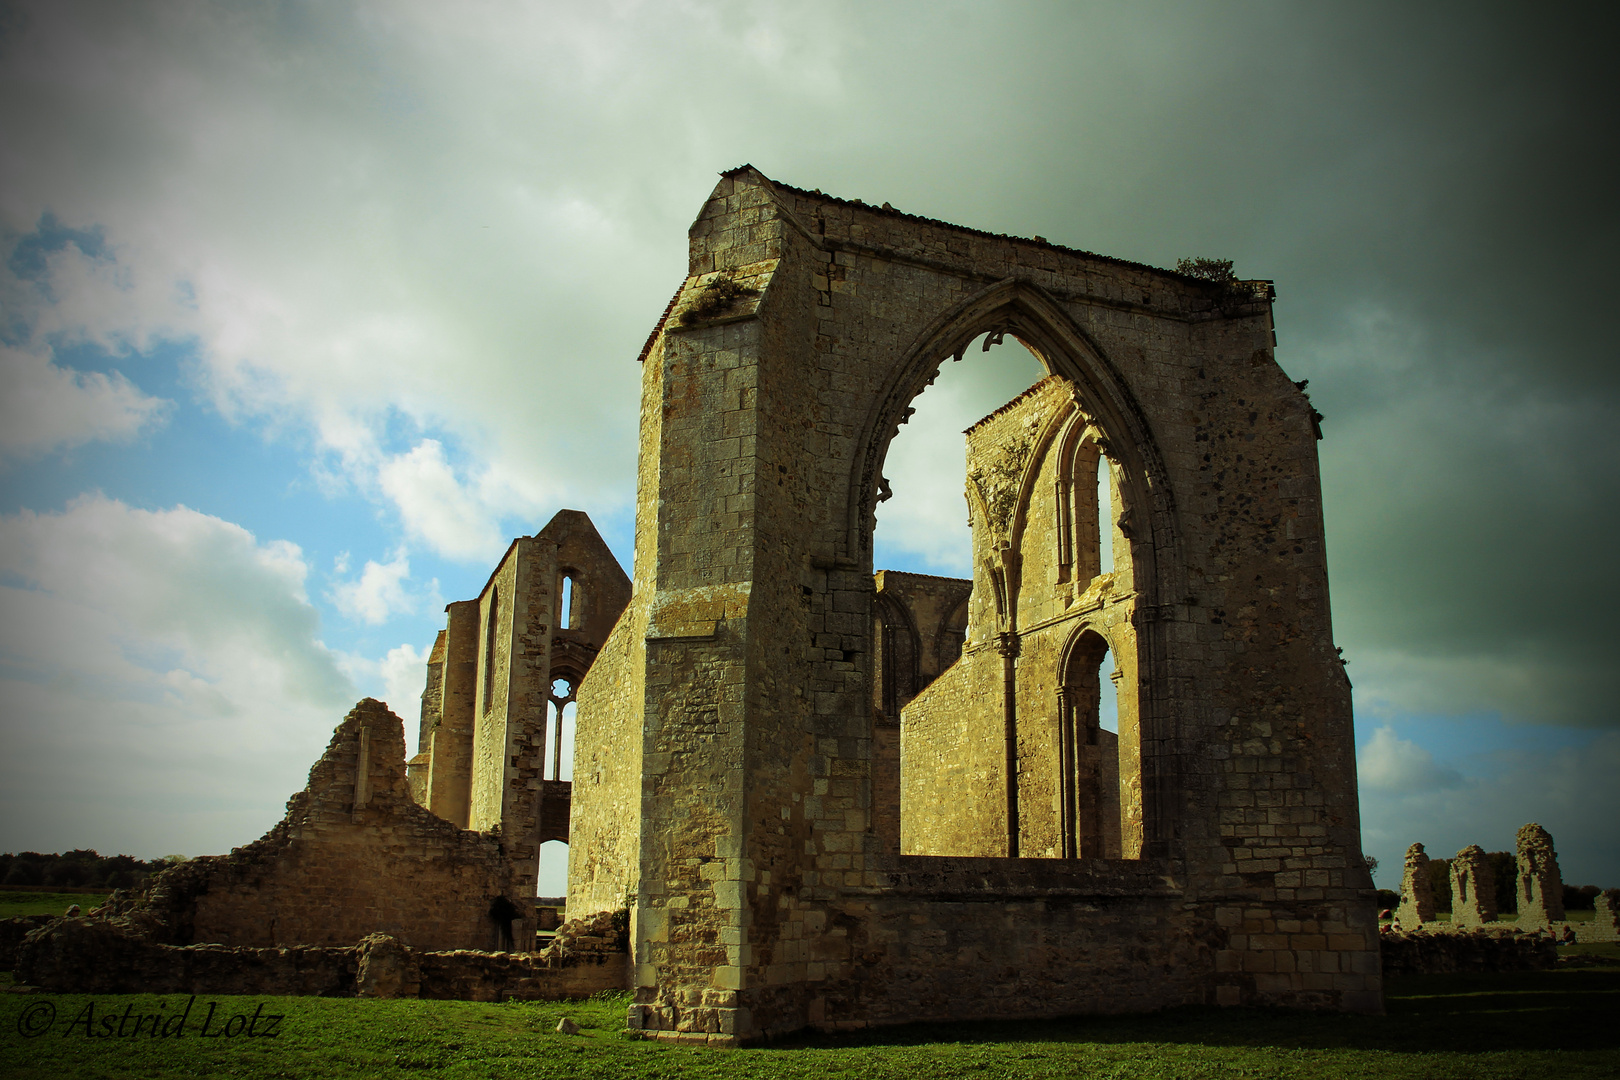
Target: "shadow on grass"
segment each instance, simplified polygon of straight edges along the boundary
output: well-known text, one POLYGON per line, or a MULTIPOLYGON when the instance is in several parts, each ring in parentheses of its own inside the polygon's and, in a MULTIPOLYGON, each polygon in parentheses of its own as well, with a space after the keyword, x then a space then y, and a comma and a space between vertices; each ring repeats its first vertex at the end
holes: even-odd
POLYGON ((1033 1021, 990 1021, 942 1024, 912 1024, 844 1034, 797 1037, 770 1044, 768 1048, 913 1046, 934 1043, 982 1044, 1075 1043, 1110 1045, 1165 1043, 1213 1047, 1263 1047, 1304 1050, 1336 1049, 1412 1053, 1481 1053, 1520 1050, 1596 1050, 1620 1048, 1620 972, 1591 969, 1503 974, 1411 976, 1387 982, 1385 1016, 1304 1013, 1292 1010, 1185 1006, 1145 1016, 1081 1017, 1033 1021))

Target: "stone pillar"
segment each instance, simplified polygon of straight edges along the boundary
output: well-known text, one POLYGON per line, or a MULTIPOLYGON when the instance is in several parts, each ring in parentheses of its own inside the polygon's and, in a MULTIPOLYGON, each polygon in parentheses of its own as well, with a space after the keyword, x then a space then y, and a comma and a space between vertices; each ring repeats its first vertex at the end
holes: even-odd
POLYGON ((443 664, 440 722, 431 737, 428 788, 428 807, 434 814, 463 828, 469 825, 477 670, 479 617, 477 601, 463 601, 447 605, 446 649, 443 664))
POLYGON ((1474 928, 1497 920, 1494 875, 1485 852, 1477 845, 1470 845, 1457 853, 1450 866, 1452 889, 1452 928, 1457 929, 1474 928))
POLYGON ((1409 932, 1417 929, 1427 922, 1435 921, 1435 906, 1428 868, 1429 860, 1422 843, 1413 843, 1406 852, 1400 904, 1393 919, 1400 930, 1409 932))
POLYGON ((1563 887, 1552 838, 1538 823, 1528 823, 1517 833, 1517 881, 1518 927, 1524 930, 1538 929, 1564 920, 1563 887))

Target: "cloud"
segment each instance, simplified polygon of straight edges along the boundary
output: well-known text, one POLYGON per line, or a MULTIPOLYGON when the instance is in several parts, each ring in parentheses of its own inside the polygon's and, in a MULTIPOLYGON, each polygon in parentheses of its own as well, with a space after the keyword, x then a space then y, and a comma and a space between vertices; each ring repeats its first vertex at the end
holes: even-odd
POLYGON ((0 517, 0 662, 7 754, 0 768, 1 845, 87 846, 140 852, 225 850, 273 824, 279 803, 302 786, 306 770, 353 699, 353 689, 319 639, 319 620, 305 593, 306 565, 296 544, 260 541, 240 526, 183 507, 149 512, 94 494, 80 498, 58 513, 23 512, 0 517))
POLYGON ((392 457, 378 469, 378 483, 397 508, 408 535, 420 539, 448 558, 486 561, 499 556, 506 540, 499 526, 499 514, 483 497, 457 478, 438 440, 424 440, 408 452, 392 457))
POLYGON ((915 412, 892 441, 882 468, 894 497, 878 505, 874 549, 875 567, 970 578, 972 572, 971 535, 964 492, 966 481, 966 444, 963 431, 1046 375, 1041 363, 1019 344, 1008 343, 984 352, 975 343, 960 362, 947 361, 934 384, 912 402, 915 412))
POLYGON ((379 667, 384 684, 384 699, 394 712, 405 720, 409 740, 415 742, 415 721, 420 717, 420 699, 425 686, 428 648, 417 650, 407 643, 392 649, 386 654, 379 667))
POLYGON ((1358 753, 1357 764, 1360 783, 1364 788, 1410 792, 1457 787, 1461 782, 1461 775, 1455 770, 1438 766, 1429 752, 1413 743, 1398 738, 1391 727, 1386 726, 1376 729, 1372 738, 1358 753))
POLYGON ((143 393, 120 373, 82 372, 55 363, 50 349, 26 349, 0 345, 0 378, 7 388, 0 400, 0 454, 11 457, 36 454, 96 441, 126 441, 163 418, 168 402, 143 393))
MULTIPOLYGON (((416 605, 413 598, 404 590, 403 583, 410 578, 410 566, 405 548, 396 551, 392 560, 384 565, 368 559, 358 580, 338 584, 332 589, 331 600, 340 612, 371 625, 380 625, 396 613, 413 611, 416 605)), ((346 560, 338 565, 346 567, 346 560)))
POLYGON ((360 689, 360 693, 383 701, 403 721, 408 747, 413 747, 417 740, 421 710, 421 697, 426 681, 426 664, 430 648, 418 649, 408 642, 387 651, 381 659, 350 653, 338 654, 337 659, 340 667, 360 689))

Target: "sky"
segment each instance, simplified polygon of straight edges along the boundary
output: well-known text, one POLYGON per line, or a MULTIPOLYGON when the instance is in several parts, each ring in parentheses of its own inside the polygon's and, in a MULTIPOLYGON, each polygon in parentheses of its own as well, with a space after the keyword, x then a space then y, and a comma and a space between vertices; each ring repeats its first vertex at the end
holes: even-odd
MULTIPOLYGON (((685 271, 686 230, 722 170, 747 162, 784 183, 1163 267, 1189 255, 1234 259, 1238 276, 1276 281, 1277 359, 1325 416, 1320 446, 1335 625, 1354 685, 1364 845, 1394 888, 1404 847, 1511 849, 1517 826, 1536 819, 1556 837, 1567 881, 1620 887, 1620 639, 1613 539, 1620 497, 1620 373, 1612 324, 1619 244, 1613 8, 1493 4, 724 2, 223 4, 0 2, 0 725, 0 848, 203 855, 252 841, 275 822, 353 701, 377 695, 415 726, 424 658, 449 601, 475 596, 511 536, 535 532, 561 507, 585 509, 629 567, 640 346, 685 271)), ((965 575, 967 534, 960 493, 961 430, 1039 375, 1006 346, 949 368, 895 446, 877 561, 892 568, 965 575)))

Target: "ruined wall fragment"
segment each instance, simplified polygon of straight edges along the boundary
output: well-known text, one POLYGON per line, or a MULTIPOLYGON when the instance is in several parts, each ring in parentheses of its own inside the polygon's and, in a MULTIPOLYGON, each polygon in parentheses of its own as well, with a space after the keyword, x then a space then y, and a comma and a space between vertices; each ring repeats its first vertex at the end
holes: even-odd
POLYGON ((1410 932, 1436 920, 1436 913, 1432 882, 1429 875, 1429 859, 1421 843, 1414 843, 1408 849, 1405 856, 1400 902, 1395 913, 1394 921, 1402 931, 1410 932))
POLYGON ((515 889, 505 852, 498 837, 463 830, 425 810, 412 799, 405 772, 403 723, 383 703, 365 698, 339 724, 324 755, 311 769, 307 787, 289 800, 287 816, 261 839, 227 855, 198 857, 164 871, 153 880, 144 919, 152 923, 157 940, 176 945, 199 943, 262 947, 298 944, 352 945, 373 932, 388 933, 419 949, 496 948, 508 929, 491 918, 492 905, 502 896, 520 905, 525 897, 515 889))
POLYGON ((1497 920, 1495 876, 1485 852, 1477 845, 1471 845, 1458 852, 1450 865, 1452 900, 1451 922, 1453 929, 1464 929, 1482 926, 1497 920))
POLYGON ((1543 927, 1564 920, 1563 885, 1552 838, 1539 824, 1529 823, 1519 829, 1517 836, 1517 889, 1518 927, 1526 930, 1543 927))

